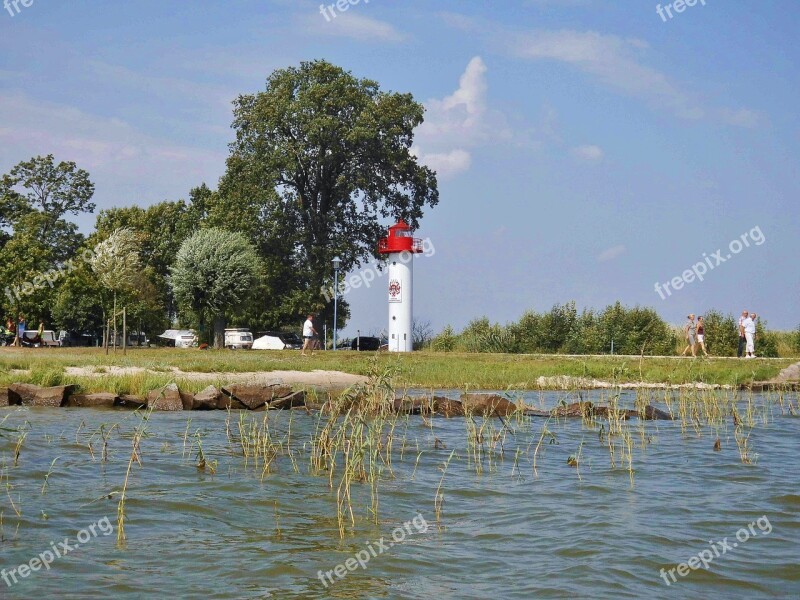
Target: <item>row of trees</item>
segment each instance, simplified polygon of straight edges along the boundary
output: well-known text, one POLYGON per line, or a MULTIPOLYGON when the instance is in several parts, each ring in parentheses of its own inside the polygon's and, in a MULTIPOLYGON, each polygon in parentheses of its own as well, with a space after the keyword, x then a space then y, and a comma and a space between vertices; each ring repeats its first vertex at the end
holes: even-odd
MULTIPOLYGON (((296 322, 310 310, 328 319, 332 308, 321 292, 332 284, 331 258, 338 255, 345 272, 374 257, 383 219, 403 219, 416 229, 425 209, 438 203, 436 173, 418 163, 411 151, 414 129, 422 123, 424 108, 409 95, 382 91, 377 82, 359 78, 323 60, 273 72, 263 92, 241 96, 234 102, 234 133, 226 171, 215 190, 203 184, 189 191, 188 200, 164 201, 145 208, 129 206, 100 211, 93 233, 85 238, 65 216, 94 212, 93 187, 88 173, 71 162, 56 162, 53 156, 37 157, 14 167, 0 182, 0 280, 6 292, 0 296, 0 310, 6 315, 25 314, 30 321, 43 320, 58 329, 98 331, 113 302, 127 306, 131 324, 153 335, 174 323, 197 327, 210 339, 212 326, 218 333, 225 323, 274 330, 296 322), (106 258, 102 266, 96 257, 104 247, 106 258)), ((340 328, 349 316, 347 303, 340 300, 340 328)))
MULTIPOLYGON (((651 308, 627 307, 618 302, 599 311, 589 310, 578 311, 575 302, 555 305, 549 312, 541 313, 529 310, 518 321, 504 325, 493 323, 486 317, 473 320, 458 334, 449 326, 431 340, 431 348, 436 351, 524 353, 609 354, 613 348, 614 353, 630 355, 672 355, 685 347, 683 331, 667 323, 651 308)), ((738 343, 737 322, 733 316, 710 310, 704 316, 706 327, 706 345, 709 353, 718 356, 736 356, 738 343)), ((759 321, 757 325, 758 356, 778 356, 778 333, 766 331, 766 323, 759 321)), ((797 350, 800 351, 800 332, 798 332, 797 350)))

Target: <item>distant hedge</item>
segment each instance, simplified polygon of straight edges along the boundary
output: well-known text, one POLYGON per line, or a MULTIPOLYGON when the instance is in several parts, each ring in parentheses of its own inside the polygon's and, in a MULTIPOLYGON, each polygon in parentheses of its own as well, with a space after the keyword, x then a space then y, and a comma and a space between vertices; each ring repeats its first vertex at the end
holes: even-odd
MULTIPOLYGON (((575 302, 554 305, 549 312, 528 311, 516 322, 504 325, 491 323, 487 317, 481 317, 470 322, 462 332, 456 333, 450 325, 432 339, 431 348, 435 351, 522 353, 610 354, 612 342, 615 354, 638 355, 674 355, 685 347, 682 330, 665 322, 653 309, 639 306, 627 307, 618 302, 599 311, 588 309, 578 312, 575 302)), ((706 345, 710 354, 718 356, 735 356, 738 344, 737 322, 734 316, 711 310, 703 314, 706 324, 706 345)), ((757 355, 767 357, 778 355, 778 333, 766 331, 766 323, 759 320, 757 327, 757 355)))

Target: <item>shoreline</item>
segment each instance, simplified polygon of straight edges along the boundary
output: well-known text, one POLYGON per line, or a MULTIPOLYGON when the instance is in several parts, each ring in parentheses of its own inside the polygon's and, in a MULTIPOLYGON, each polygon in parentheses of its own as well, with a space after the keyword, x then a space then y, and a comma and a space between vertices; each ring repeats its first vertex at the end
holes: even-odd
POLYGON ((392 381, 396 389, 528 391, 587 389, 713 389, 726 390, 770 384, 789 384, 800 381, 800 363, 797 358, 765 359, 598 356, 479 354, 420 352, 404 354, 343 351, 315 353, 311 358, 289 351, 215 351, 155 349, 131 349, 125 355, 94 348, 64 348, 60 349, 0 349, 0 387, 20 382, 44 385, 77 384, 88 392, 108 390, 125 393, 144 393, 175 380, 197 392, 207 383, 278 383, 288 385, 340 389, 363 382, 377 375, 392 381))

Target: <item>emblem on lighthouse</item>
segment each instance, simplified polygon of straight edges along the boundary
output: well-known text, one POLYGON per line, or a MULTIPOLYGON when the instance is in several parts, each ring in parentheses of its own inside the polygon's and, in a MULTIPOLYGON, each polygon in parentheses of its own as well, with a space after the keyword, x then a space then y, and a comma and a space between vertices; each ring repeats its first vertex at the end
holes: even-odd
POLYGON ((402 302, 402 289, 400 281, 396 279, 392 279, 389 283, 389 302, 402 302))

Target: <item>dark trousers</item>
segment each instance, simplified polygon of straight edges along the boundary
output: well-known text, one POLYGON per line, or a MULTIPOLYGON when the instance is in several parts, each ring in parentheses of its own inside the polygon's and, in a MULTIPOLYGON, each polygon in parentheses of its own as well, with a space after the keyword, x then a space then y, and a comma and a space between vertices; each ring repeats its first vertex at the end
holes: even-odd
POLYGON ((746 345, 746 337, 740 335, 738 344, 737 357, 741 358, 744 353, 746 345))

